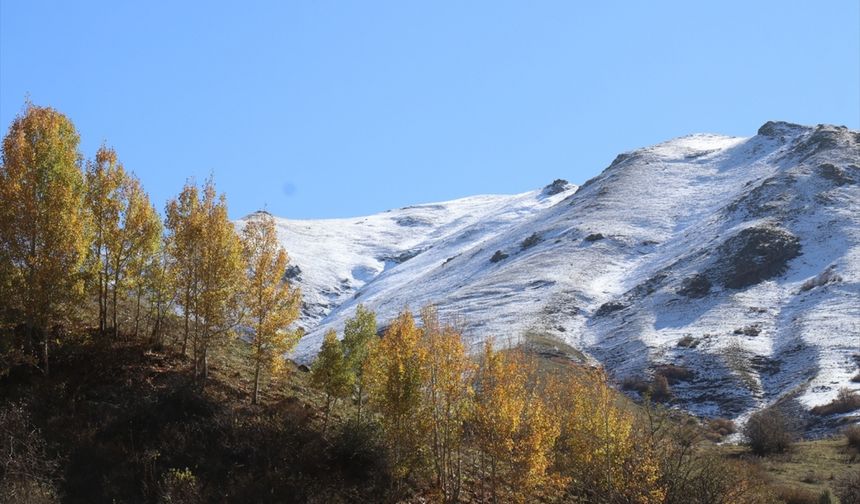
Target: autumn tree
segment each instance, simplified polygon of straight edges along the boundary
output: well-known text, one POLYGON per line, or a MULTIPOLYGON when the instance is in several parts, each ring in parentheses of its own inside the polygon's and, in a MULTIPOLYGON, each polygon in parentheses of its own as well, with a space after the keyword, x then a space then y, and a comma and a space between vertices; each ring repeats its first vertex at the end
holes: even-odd
POLYGON ((97 152, 94 160, 87 162, 85 177, 86 185, 85 201, 90 218, 92 234, 88 259, 88 265, 95 280, 95 287, 97 291, 98 311, 98 325, 100 333, 104 334, 107 330, 110 274, 110 260, 108 252, 108 243, 114 239, 119 226, 120 212, 120 203, 118 199, 119 188, 124 177, 122 166, 117 163, 115 150, 102 146, 97 152))
POLYGON ((429 306, 422 309, 422 344, 427 355, 426 366, 425 403, 430 416, 430 450, 436 486, 441 492, 445 502, 458 502, 463 479, 464 423, 470 417, 473 407, 471 381, 474 365, 465 350, 460 333, 453 325, 440 323, 436 308, 429 306))
POLYGON ((481 475, 481 496, 492 502, 525 501, 539 488, 550 481, 549 469, 552 462, 552 451, 559 433, 559 426, 542 397, 541 384, 534 381, 536 374, 522 354, 515 350, 496 351, 491 340, 486 342, 475 381, 476 398, 475 403, 474 437, 480 453, 479 468, 481 475))
POLYGON ((216 192, 214 183, 210 178, 204 186, 202 192, 192 183, 187 184, 177 199, 168 202, 168 244, 176 270, 177 285, 182 289, 181 302, 185 319, 185 330, 183 342, 183 352, 187 346, 189 333, 192 337, 195 374, 207 379, 209 353, 224 343, 241 321, 242 313, 240 300, 244 287, 246 266, 242 256, 242 243, 227 215, 226 198, 216 192))
POLYGON ((11 314, 24 325, 30 342, 40 341, 43 371, 48 374, 49 342, 60 334, 49 334, 67 319, 82 286, 81 266, 87 248, 86 217, 82 211, 84 187, 78 149, 79 137, 72 122, 64 115, 52 108, 36 106, 28 103, 23 113, 15 118, 3 140, 0 174, 0 269, 5 277, 2 282, 11 314))
POLYGON ((428 428, 426 415, 422 408, 427 356, 426 350, 421 344, 421 332, 415 324, 413 316, 409 310, 404 310, 389 326, 380 342, 371 349, 366 368, 367 385, 370 404, 379 415, 396 474, 400 481, 414 474, 421 466, 424 460, 423 450, 428 428))
POLYGON ((119 334, 118 301, 120 294, 125 292, 125 282, 130 280, 133 285, 142 282, 143 270, 146 264, 150 260, 157 249, 162 232, 162 227, 159 215, 152 206, 138 179, 127 173, 120 188, 120 226, 108 244, 108 254, 110 258, 112 279, 112 326, 115 336, 119 334))
POLYGON ((289 332, 288 327, 298 318, 300 302, 300 290, 292 289, 284 277, 288 260, 287 254, 277 240, 274 218, 267 213, 258 213, 245 224, 243 231, 244 255, 248 264, 246 288, 244 295, 244 303, 254 334, 252 345, 251 359, 254 367, 254 380, 252 403, 257 404, 261 371, 269 372, 275 363, 283 360, 283 355, 296 344, 295 333, 289 332))
POLYGON ((182 308, 184 321, 181 351, 183 355, 187 354, 188 343, 192 330, 196 331, 196 325, 192 328, 193 319, 196 312, 195 302, 199 291, 203 225, 203 218, 198 186, 189 180, 185 185, 178 197, 168 202, 166 207, 167 247, 171 259, 169 263, 171 267, 170 276, 174 279, 176 288, 180 289, 179 304, 182 308))
POLYGON ((157 346, 162 345, 165 329, 165 322, 174 305, 176 298, 176 279, 174 275, 173 259, 168 250, 167 244, 162 240, 158 249, 144 271, 145 292, 149 309, 149 318, 151 325, 149 340, 152 345, 157 346))
POLYGON ((356 420, 361 423, 362 411, 366 393, 365 365, 371 349, 377 337, 377 326, 375 313, 359 304, 353 317, 346 321, 344 331, 343 344, 348 364, 353 375, 353 394, 356 405, 356 420))
POLYGON ((209 178, 203 189, 203 198, 200 206, 202 226, 200 235, 202 239, 199 257, 199 287, 194 305, 197 316, 198 332, 194 341, 195 359, 195 368, 205 380, 208 376, 208 360, 210 352, 224 343, 242 319, 241 294, 244 288, 246 266, 242 254, 242 244, 240 238, 228 217, 226 199, 223 194, 217 195, 213 181, 209 178))
POLYGON ((618 404, 618 393, 611 388, 602 372, 581 370, 580 374, 559 382, 562 391, 555 396, 559 408, 557 413, 561 418, 562 433, 557 450, 558 462, 562 472, 568 477, 568 489, 572 494, 593 502, 629 502, 652 503, 663 502, 665 491, 660 481, 660 468, 658 460, 637 425, 636 418, 630 410, 618 404))
POLYGON ((344 349, 334 330, 330 330, 325 333, 324 338, 319 354, 311 369, 311 383, 325 394, 326 399, 323 432, 327 428, 332 406, 341 398, 347 397, 352 387, 352 381, 353 377, 344 354, 344 349))
POLYGON ((88 163, 86 171, 86 204, 92 226, 92 238, 90 245, 89 263, 95 277, 99 310, 99 328, 101 332, 106 331, 110 303, 111 327, 115 337, 119 332, 119 299, 126 294, 126 290, 136 290, 136 303, 134 321, 136 334, 139 325, 140 305, 143 293, 145 267, 152 258, 161 241, 162 227, 160 217, 151 204, 137 177, 125 170, 113 149, 103 146, 97 152, 95 160, 88 163))

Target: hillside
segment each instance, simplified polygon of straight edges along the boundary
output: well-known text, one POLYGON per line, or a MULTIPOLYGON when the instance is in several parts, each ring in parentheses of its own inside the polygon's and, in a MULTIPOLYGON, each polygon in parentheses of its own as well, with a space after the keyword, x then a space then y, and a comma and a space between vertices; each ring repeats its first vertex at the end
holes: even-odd
MULTIPOLYGON (((768 122, 751 139, 698 133, 620 155, 602 174, 577 188, 557 185, 514 196, 485 196, 406 208, 357 219, 313 221, 278 219, 279 237, 291 256, 295 281, 303 288, 305 307, 300 323, 309 331, 295 352, 300 361, 313 357, 325 329, 341 328, 358 303, 364 303, 387 321, 407 304, 436 303, 442 315, 462 317, 468 342, 473 345, 493 336, 503 342, 532 335, 569 345, 604 365, 617 380, 644 379, 668 363, 689 370, 671 381, 676 404, 701 415, 740 418, 765 405, 789 398, 805 410, 832 401, 841 387, 860 388, 851 378, 859 373, 860 336, 860 133, 842 127, 768 122)), ((826 426, 851 420, 836 416, 819 425, 826 426)))

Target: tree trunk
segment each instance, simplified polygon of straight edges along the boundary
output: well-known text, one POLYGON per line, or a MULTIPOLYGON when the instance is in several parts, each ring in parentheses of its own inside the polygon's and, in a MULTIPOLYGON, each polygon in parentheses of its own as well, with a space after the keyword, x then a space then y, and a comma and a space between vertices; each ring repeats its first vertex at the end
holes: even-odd
POLYGON ((189 320, 190 316, 189 312, 190 294, 190 289, 186 287, 185 292, 184 320, 184 333, 182 347, 181 351, 183 356, 187 356, 187 347, 189 332, 189 320))
POLYGON ((204 348, 202 353, 202 357, 203 377, 204 383, 208 378, 208 349, 204 348))
POLYGON ((140 310, 142 292, 142 287, 139 287, 137 291, 137 295, 135 315, 134 332, 134 336, 137 340, 139 328, 140 310))
POLYGON ((114 278, 113 294, 112 298, 113 308, 112 318, 113 326, 114 339, 117 339, 119 334, 118 329, 117 303, 119 286, 118 277, 119 277, 118 272, 114 278))
POLYGON ((332 397, 329 393, 326 396, 326 402, 324 419, 324 423, 322 431, 323 436, 326 433, 330 412, 332 401, 332 397))
POLYGON ((43 351, 43 371, 45 376, 49 376, 49 344, 50 336, 48 332, 44 330, 43 334, 44 338, 43 351))
POLYGON ((259 385, 260 371, 261 363, 259 359, 257 359, 255 369, 254 382, 252 400, 252 404, 256 405, 258 402, 259 385))
POLYGON ((357 390, 357 421, 360 425, 361 421, 361 418, 363 394, 363 387, 360 381, 357 390))

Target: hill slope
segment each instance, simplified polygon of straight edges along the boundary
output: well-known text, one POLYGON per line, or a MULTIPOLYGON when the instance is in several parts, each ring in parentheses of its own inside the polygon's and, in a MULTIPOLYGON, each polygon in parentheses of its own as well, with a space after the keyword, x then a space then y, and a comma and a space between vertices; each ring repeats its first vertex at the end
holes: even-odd
POLYGON ((812 127, 770 121, 751 139, 698 133, 620 155, 602 174, 578 188, 554 186, 515 196, 485 196, 397 210, 364 218, 329 221, 278 220, 280 237, 302 274, 296 278, 305 293, 306 306, 301 323, 310 330, 297 349, 299 359, 313 356, 327 327, 340 328, 359 302, 377 311, 382 321, 392 318, 407 303, 414 308, 433 301, 443 315, 463 317, 469 344, 476 344, 491 336, 504 340, 531 334, 569 344, 607 367, 616 378, 647 376, 664 363, 688 368, 693 374, 679 378, 673 387, 679 405, 703 415, 738 417, 786 397, 805 409, 831 401, 842 386, 860 389, 851 379, 858 371, 860 342, 860 132, 827 125, 812 127))

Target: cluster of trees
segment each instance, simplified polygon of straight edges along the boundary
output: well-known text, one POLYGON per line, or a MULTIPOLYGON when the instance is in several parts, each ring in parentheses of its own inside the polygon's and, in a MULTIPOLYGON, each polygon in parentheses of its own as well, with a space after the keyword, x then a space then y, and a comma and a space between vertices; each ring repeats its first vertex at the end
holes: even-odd
MULTIPOLYGON (((299 315, 300 293, 285 280, 288 256, 278 243, 274 218, 259 212, 238 231, 228 218, 226 200, 209 178, 201 187, 191 181, 166 205, 164 222, 135 175, 124 168, 114 150, 103 145, 89 161, 78 151, 79 137, 70 119, 53 109, 28 104, 3 137, 0 171, 0 375, 23 361, 49 372, 51 348, 79 336, 110 343, 123 338, 142 338, 159 347, 170 334, 183 355, 190 356, 194 376, 205 384, 212 355, 238 334, 246 338, 253 372, 252 402, 257 403, 262 378, 284 364, 283 354, 295 345, 299 334, 288 329, 299 315)), ((369 431, 383 446, 395 485, 432 489, 432 499, 444 502, 762 503, 775 501, 753 468, 700 450, 701 428, 671 420, 660 408, 635 409, 611 388, 601 369, 567 366, 546 371, 537 357, 517 348, 499 349, 489 340, 475 356, 466 351, 458 323, 442 320, 434 307, 424 307, 417 318, 407 309, 389 323, 380 339, 375 313, 360 305, 341 337, 329 330, 310 373, 311 382, 325 395, 323 436, 332 422, 336 405, 344 402, 348 418, 343 427, 357 435, 369 431)), ((756 453, 784 452, 793 440, 780 425, 786 418, 763 414, 752 417, 745 431, 756 453)), ((25 464, 13 470, 28 474, 53 470, 42 443, 25 439, 25 464)), ((195 476, 187 470, 170 472, 164 483, 179 488, 196 488, 195 476)), ((25 425, 22 413, 9 410, 0 423, 25 425)), ((856 478, 845 485, 856 489, 856 478)))
POLYGON ((748 469, 705 455, 697 449, 702 430, 669 422, 666 412, 648 407, 643 416, 611 388, 602 370, 580 367, 542 370, 538 358, 516 348, 499 350, 489 341, 475 357, 468 355, 456 324, 442 322, 433 307, 422 308, 419 322, 408 309, 391 322, 379 339, 374 313, 359 305, 355 317, 347 321, 341 342, 333 330, 326 334, 317 360, 311 368, 311 381, 326 395, 326 426, 332 404, 342 399, 346 405, 347 425, 357 430, 362 422, 378 423, 396 481, 431 487, 440 501, 520 502, 559 501, 656 503, 661 502, 768 502, 763 485, 748 469))
POLYGON ((136 176, 124 168, 114 150, 103 145, 91 160, 84 161, 78 149, 79 137, 71 121, 55 109, 27 104, 3 138, 0 184, 0 329, 9 336, 2 339, 3 370, 22 360, 30 360, 48 374, 50 346, 62 341, 69 328, 91 327, 100 338, 136 337, 145 333, 154 345, 162 344, 166 320, 180 309, 182 316, 182 354, 191 353, 195 375, 206 378, 210 353, 235 334, 246 333, 253 344, 252 358, 256 375, 252 400, 256 403, 261 375, 282 361, 280 357, 297 338, 287 329, 298 316, 300 294, 283 279, 288 257, 277 241, 273 217, 259 212, 239 233, 228 218, 225 195, 217 193, 211 178, 201 187, 190 181, 166 207, 164 224, 136 176))

